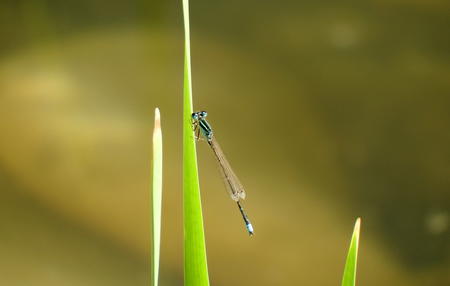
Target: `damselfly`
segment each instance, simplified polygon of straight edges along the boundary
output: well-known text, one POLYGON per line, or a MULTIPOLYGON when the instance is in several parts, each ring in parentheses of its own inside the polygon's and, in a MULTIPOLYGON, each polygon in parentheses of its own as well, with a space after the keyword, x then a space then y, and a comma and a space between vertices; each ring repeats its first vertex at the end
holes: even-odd
POLYGON ((200 139, 200 135, 204 136, 209 145, 213 151, 218 161, 222 173, 226 188, 229 193, 231 197, 237 204, 243 219, 246 225, 247 230, 249 235, 253 235, 253 227, 240 202, 241 200, 245 199, 245 192, 243 187, 238 178, 233 171, 217 141, 214 136, 213 131, 210 124, 206 120, 207 112, 203 111, 192 113, 192 117, 195 134, 197 139, 200 139))

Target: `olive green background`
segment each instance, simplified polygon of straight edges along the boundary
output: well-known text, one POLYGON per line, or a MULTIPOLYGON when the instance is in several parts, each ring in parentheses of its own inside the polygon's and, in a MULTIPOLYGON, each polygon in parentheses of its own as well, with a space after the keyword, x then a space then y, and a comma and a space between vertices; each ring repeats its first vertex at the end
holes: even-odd
MULTIPOLYGON (((228 198, 212 153, 203 141, 198 144, 200 178, 211 285, 339 285, 355 217, 362 217, 361 241, 357 280, 358 285, 448 285, 450 184, 450 6, 446 1, 404 0, 340 1, 191 1, 191 34, 194 104, 196 110, 206 110, 216 136, 247 191, 245 207, 255 227, 255 235, 249 239, 235 204, 228 198)), ((154 107, 161 109, 164 146, 164 182, 161 269, 161 285, 183 285, 182 252, 181 134, 183 55, 182 1, 30 1, 1 1, 0 10, 0 285, 149 285, 151 135, 154 107)))

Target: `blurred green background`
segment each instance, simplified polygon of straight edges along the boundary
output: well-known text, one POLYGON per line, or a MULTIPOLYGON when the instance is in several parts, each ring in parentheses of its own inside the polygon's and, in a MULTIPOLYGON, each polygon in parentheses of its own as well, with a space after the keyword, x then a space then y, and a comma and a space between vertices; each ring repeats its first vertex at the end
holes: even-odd
MULTIPOLYGON (((207 110, 218 139, 247 191, 245 206, 255 226, 255 237, 248 238, 237 208, 227 196, 214 157, 205 143, 198 144, 200 174, 211 285, 339 285, 355 217, 362 216, 362 234, 357 279, 360 285, 449 285, 450 133, 450 5, 447 1, 431 0, 313 1, 191 0, 191 23, 194 103, 196 110, 207 110)), ((0 285, 149 285, 149 200, 152 120, 154 107, 161 108, 165 153, 161 285, 183 285, 182 253, 181 132, 183 57, 183 37, 181 1, 32 0, 2 1, 0 10, 0 285)))

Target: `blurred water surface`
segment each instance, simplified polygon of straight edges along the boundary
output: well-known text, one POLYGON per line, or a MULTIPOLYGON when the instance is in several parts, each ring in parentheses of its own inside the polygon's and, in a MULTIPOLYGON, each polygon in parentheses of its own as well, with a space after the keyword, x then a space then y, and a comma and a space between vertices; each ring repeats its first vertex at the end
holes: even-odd
MULTIPOLYGON (((360 285, 448 285, 450 184, 450 80, 449 4, 438 1, 352 1, 337 3, 330 1, 292 1, 266 2, 252 1, 196 1, 191 3, 193 73, 195 109, 207 110, 216 135, 249 194, 245 206, 254 223, 256 235, 249 240, 233 202, 227 198, 215 160, 205 144, 198 144, 201 183, 211 284, 217 285, 331 285, 339 283, 354 219, 362 216, 362 240, 358 278, 360 285)), ((0 35, 3 39, 0 49, 0 230, 0 285, 146 285, 149 274, 149 187, 152 111, 158 105, 162 113, 165 157, 165 182, 162 248, 162 285, 182 285, 181 110, 183 46, 181 4, 177 2, 35 1, 3 1, 0 5, 0 35)))

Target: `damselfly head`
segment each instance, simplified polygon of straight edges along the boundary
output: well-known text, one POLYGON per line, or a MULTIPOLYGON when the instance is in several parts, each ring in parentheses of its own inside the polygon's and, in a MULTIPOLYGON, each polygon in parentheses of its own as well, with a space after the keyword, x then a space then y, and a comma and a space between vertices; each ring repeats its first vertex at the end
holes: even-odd
POLYGON ((196 112, 192 113, 191 117, 193 118, 191 119, 198 120, 204 118, 207 116, 207 112, 205 111, 198 111, 200 112, 196 112))

